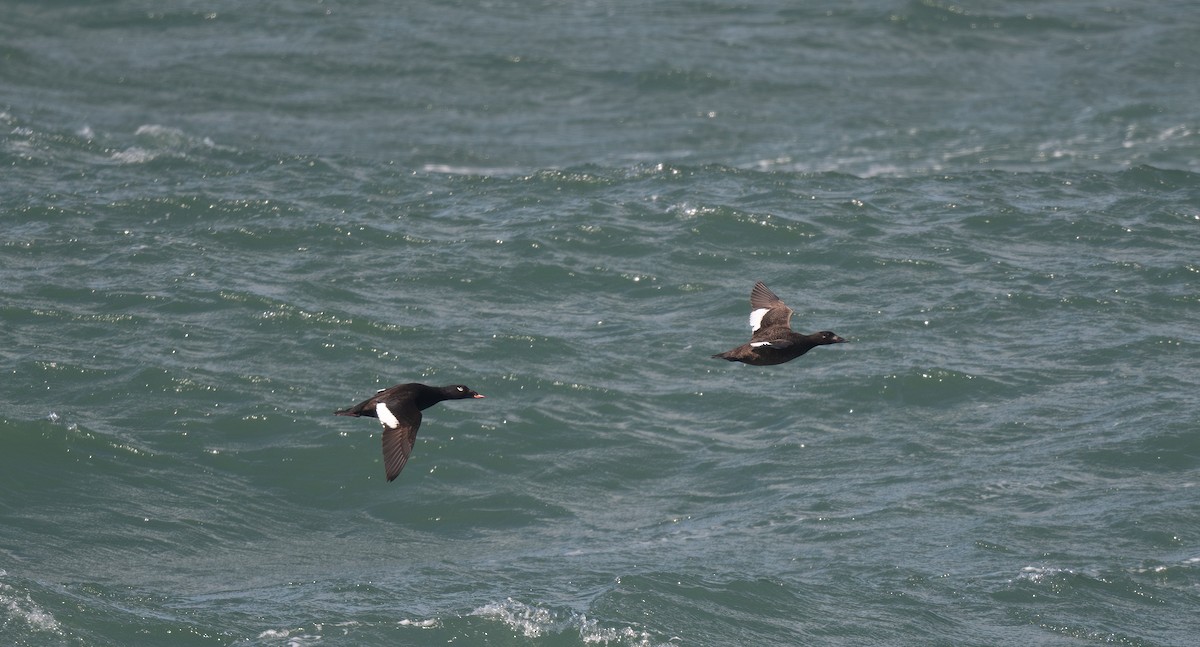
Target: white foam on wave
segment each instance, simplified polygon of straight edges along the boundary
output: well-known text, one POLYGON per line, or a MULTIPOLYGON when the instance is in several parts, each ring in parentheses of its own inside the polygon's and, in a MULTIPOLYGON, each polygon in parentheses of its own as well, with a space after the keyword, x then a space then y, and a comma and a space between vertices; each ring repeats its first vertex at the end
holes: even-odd
POLYGON ((191 140, 183 130, 178 128, 154 124, 146 124, 138 127, 135 132, 136 137, 153 139, 161 143, 171 143, 180 145, 189 143, 191 140))
POLYGON ((538 638, 547 632, 560 633, 563 623, 553 611, 528 605, 508 597, 504 602, 488 604, 473 611, 471 615, 498 620, 527 638, 538 638))
POLYGON ((471 615, 500 621, 525 638, 536 638, 576 631, 584 644, 608 645, 612 644, 636 647, 649 647, 655 644, 649 633, 628 626, 620 627, 603 627, 599 621, 573 611, 559 612, 508 598, 501 602, 485 605, 471 612, 471 615))
MULTIPOLYGON (((257 635, 256 640, 268 644, 278 644, 287 647, 307 647, 321 642, 330 638, 331 634, 335 637, 345 637, 350 635, 353 628, 360 627, 363 623, 356 621, 346 621, 334 623, 314 622, 306 626, 291 628, 267 629, 262 631, 257 635)), ((398 622, 399 626, 426 629, 441 627, 441 623, 438 619, 416 620, 403 619, 398 622)))
MULTIPOLYGON (((0 620, 0 626, 6 625, 13 619, 20 621, 35 630, 61 634, 61 626, 51 613, 42 608, 34 602, 28 593, 21 593, 8 584, 0 582, 0 607, 8 616, 0 620)), ((8 575, 6 571, 0 569, 0 578, 8 575)))
POLYGON ((259 640, 272 641, 277 640, 283 642, 288 647, 307 647, 322 641, 322 636, 318 635, 303 633, 292 636, 292 630, 284 629, 270 629, 260 633, 257 637, 259 640))
POLYGON ((1131 572, 1137 574, 1166 574, 1177 570, 1190 571, 1200 565, 1200 557, 1185 558, 1171 563, 1166 563, 1156 564, 1152 566, 1140 567, 1131 569, 1131 572))
POLYGON ((1027 566, 1022 568, 1020 573, 1017 579, 1026 580, 1038 584, 1042 583, 1047 577, 1053 577, 1062 574, 1072 575, 1076 572, 1068 568, 1049 567, 1027 566))
POLYGON ((134 164, 143 163, 155 159, 158 154, 139 147, 131 147, 123 151, 115 152, 109 157, 114 161, 124 164, 134 164))
POLYGON ((440 621, 436 619, 418 620, 411 620, 406 619, 399 621, 399 625, 408 627, 427 628, 436 628, 441 626, 440 621))
POLYGON ((461 166, 442 164, 427 164, 422 167, 423 172, 438 174, 452 175, 498 177, 511 177, 521 175, 525 172, 515 167, 483 167, 461 166))
POLYGON ((163 155, 173 155, 182 156, 190 149, 213 149, 218 147, 209 137, 195 137, 178 128, 156 124, 144 124, 137 128, 134 135, 139 140, 139 144, 111 154, 111 159, 122 164, 137 164, 151 161, 163 155))

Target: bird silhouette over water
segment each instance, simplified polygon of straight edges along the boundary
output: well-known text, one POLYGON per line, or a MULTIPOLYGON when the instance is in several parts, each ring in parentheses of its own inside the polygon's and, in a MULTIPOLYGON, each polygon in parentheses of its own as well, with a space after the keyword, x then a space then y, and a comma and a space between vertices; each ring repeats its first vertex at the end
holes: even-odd
POLYGON ((386 477, 389 482, 395 479, 404 467, 413 449, 417 433, 422 420, 422 411, 444 400, 486 397, 462 385, 433 387, 418 383, 406 383, 379 390, 376 395, 354 406, 334 412, 334 415, 378 418, 383 427, 382 443, 386 477))
POLYGON ((782 364, 801 356, 816 346, 840 343, 847 341, 829 330, 805 335, 794 332, 789 325, 793 311, 760 280, 753 287, 750 298, 751 306, 750 325, 753 331, 750 342, 711 357, 758 366, 782 364))

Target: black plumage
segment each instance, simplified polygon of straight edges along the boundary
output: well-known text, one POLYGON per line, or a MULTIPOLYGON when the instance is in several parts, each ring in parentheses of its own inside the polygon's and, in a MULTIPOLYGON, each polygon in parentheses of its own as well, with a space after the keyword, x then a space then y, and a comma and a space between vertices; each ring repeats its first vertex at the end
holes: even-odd
POLYGON ((389 482, 395 479, 404 467, 413 449, 416 436, 422 420, 422 411, 444 400, 486 397, 462 385, 433 387, 418 383, 407 383, 380 390, 376 395, 352 407, 336 411, 334 415, 378 418, 383 426, 382 442, 386 476, 389 482))
POLYGON ((712 357, 759 366, 782 364, 800 356, 817 346, 843 342, 847 341, 830 331, 823 331, 810 334, 795 333, 791 328, 790 321, 793 311, 761 281, 755 284, 751 292, 751 309, 750 324, 752 328, 752 336, 750 342, 712 357))

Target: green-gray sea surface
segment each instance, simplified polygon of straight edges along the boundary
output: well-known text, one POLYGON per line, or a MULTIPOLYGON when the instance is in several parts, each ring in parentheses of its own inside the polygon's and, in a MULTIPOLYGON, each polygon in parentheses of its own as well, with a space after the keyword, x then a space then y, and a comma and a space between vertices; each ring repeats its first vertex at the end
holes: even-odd
POLYGON ((264 2, 152 3, 6 2, 0 46, 0 643, 20 645, 854 645, 1193 645, 1200 627, 1200 145, 1199 12, 1186 3, 694 2, 264 2), (415 453, 397 482, 384 481, 377 422, 330 415, 393 383, 466 384, 488 396, 426 410, 415 453), (780 366, 755 368, 709 358, 748 339, 749 288, 762 279, 792 307, 797 330, 832 330, 849 340, 780 366))

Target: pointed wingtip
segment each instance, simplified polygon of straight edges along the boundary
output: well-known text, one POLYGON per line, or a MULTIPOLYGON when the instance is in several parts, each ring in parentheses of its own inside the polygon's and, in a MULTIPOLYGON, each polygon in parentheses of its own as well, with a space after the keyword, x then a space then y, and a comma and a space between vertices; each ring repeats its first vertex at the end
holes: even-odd
POLYGON ((753 288, 750 295, 750 300, 752 308, 761 308, 765 307, 769 308, 777 304, 782 304, 782 300, 761 281, 758 281, 753 288))

